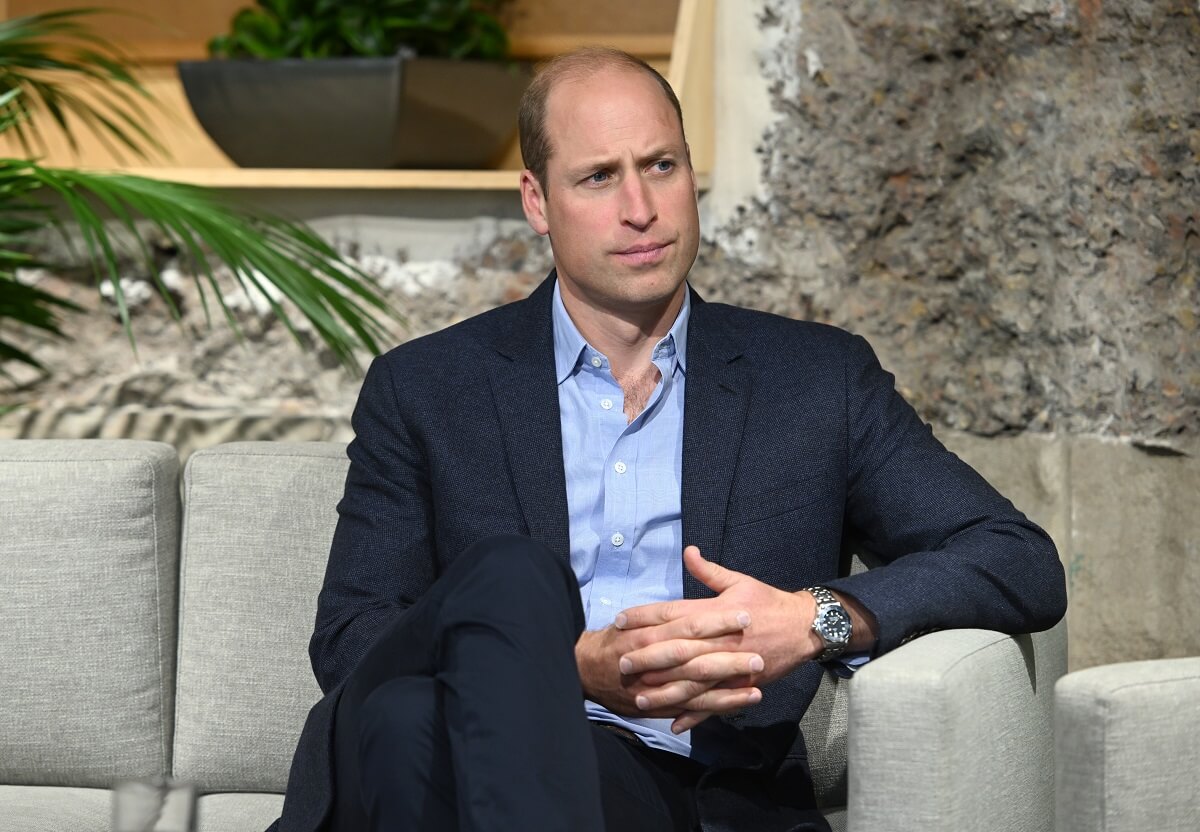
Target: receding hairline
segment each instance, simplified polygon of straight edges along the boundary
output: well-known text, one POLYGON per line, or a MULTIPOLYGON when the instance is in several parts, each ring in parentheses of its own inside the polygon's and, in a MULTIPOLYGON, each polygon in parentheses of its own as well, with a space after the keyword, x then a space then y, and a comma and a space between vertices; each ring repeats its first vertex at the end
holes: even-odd
POLYGON ((585 81, 602 72, 615 71, 648 78, 654 81, 675 114, 685 150, 687 146, 682 113, 678 98, 662 74, 644 61, 626 52, 614 48, 593 46, 581 48, 555 57, 543 65, 533 79, 522 98, 518 120, 522 158, 526 168, 532 171, 541 185, 545 188, 546 163, 553 154, 553 147, 546 128, 549 100, 552 93, 564 86, 585 81))

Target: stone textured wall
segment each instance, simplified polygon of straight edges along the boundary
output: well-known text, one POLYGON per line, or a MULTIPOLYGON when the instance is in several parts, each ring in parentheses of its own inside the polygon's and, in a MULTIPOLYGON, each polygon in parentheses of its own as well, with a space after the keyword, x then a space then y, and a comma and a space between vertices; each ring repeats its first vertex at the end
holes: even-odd
MULTIPOLYGON (((32 336, 31 353, 51 371, 46 375, 18 365, 9 368, 17 384, 0 387, 0 405, 19 404, 16 410, 0 417, 0 438, 84 437, 157 439, 177 445, 183 457, 204 446, 241 439, 348 440, 350 417, 360 380, 342 368, 301 319, 296 319, 302 342, 298 343, 271 311, 264 297, 237 289, 230 275, 217 273, 228 291, 227 301, 241 332, 240 339, 209 298, 213 320, 209 321, 192 277, 170 266, 163 272, 182 320, 173 321, 166 303, 153 292, 144 271, 130 263, 124 281, 137 348, 135 355, 118 319, 114 303, 97 293, 86 270, 28 272, 22 278, 82 306, 87 312, 66 317, 70 342, 32 336)), ((422 223, 364 221, 360 218, 341 217, 319 224, 328 238, 372 276, 406 318, 391 327, 391 345, 430 332, 529 293, 552 265, 548 246, 522 223, 487 219, 444 223, 459 233, 445 236, 469 242, 433 250, 443 255, 434 259, 410 260, 410 249, 428 253, 431 230, 422 223)), ((49 240, 47 257, 60 256, 68 249, 49 240)))
POLYGON ((769 0, 760 19, 772 42, 762 57, 777 118, 760 145, 764 184, 759 198, 716 234, 695 281, 715 294, 791 314, 828 320, 866 334, 922 413, 935 423, 983 435, 1050 430, 1128 436, 1187 445, 1200 434, 1200 332, 1200 12, 1193 0, 905 0, 769 0))

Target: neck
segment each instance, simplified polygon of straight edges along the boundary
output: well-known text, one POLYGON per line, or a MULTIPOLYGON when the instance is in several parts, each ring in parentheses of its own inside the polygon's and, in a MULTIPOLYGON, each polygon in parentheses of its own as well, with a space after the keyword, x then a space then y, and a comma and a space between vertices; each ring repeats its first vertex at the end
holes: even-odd
POLYGON ((662 302, 619 309, 601 308, 566 283, 560 280, 559 285, 564 306, 581 335, 596 349, 608 357, 614 377, 619 379, 643 369, 650 363, 654 346, 669 332, 681 309, 687 288, 686 283, 682 283, 674 294, 662 302))

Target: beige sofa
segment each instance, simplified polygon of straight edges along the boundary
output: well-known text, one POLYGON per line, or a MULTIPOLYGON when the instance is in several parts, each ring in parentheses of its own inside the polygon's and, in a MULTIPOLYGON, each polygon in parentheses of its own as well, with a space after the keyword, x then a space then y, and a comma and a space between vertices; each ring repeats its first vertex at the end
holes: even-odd
POLYGON ((1200 828, 1200 656, 1121 663, 1087 669, 1066 675, 1056 684, 1056 795, 1058 832, 1197 832, 1200 828))
MULTIPOLYGON (((98 832, 109 828, 111 784, 126 778, 169 775, 199 787, 200 832, 246 832, 264 829, 278 814, 294 744, 307 710, 320 694, 309 668, 306 649, 347 463, 342 445, 322 443, 236 443, 193 454, 180 484, 176 451, 163 443, 95 440, 0 441, 0 828, 7 832, 98 832)), ((1065 667, 1065 631, 1061 626, 1048 633, 1014 638, 975 629, 933 633, 873 662, 848 683, 829 680, 804 721, 820 798, 837 830, 1050 830, 1054 824, 1052 689, 1065 667)))

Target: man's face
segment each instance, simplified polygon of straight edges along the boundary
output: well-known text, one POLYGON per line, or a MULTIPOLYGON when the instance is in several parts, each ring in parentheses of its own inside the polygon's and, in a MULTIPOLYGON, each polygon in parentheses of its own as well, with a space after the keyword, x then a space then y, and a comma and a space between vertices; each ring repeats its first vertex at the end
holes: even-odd
POLYGON ((636 312, 659 305, 678 295, 697 254, 699 233, 695 183, 678 117, 657 82, 646 74, 626 69, 606 69, 585 79, 559 83, 548 96, 545 122, 552 149, 546 172, 546 192, 528 170, 522 176, 522 196, 526 217, 536 232, 549 235, 562 291, 592 308, 609 313, 636 312))

